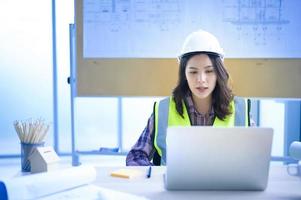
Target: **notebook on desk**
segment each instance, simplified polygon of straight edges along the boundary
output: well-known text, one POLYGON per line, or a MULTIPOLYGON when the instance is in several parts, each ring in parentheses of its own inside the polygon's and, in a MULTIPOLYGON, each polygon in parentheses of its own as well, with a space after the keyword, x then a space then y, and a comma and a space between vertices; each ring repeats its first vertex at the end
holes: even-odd
POLYGON ((220 128, 197 126, 191 127, 172 127, 167 129, 167 136, 165 187, 169 190, 264 190, 267 185, 269 171, 269 167, 273 134, 273 129, 269 128, 247 128, 243 127, 227 128, 220 128))

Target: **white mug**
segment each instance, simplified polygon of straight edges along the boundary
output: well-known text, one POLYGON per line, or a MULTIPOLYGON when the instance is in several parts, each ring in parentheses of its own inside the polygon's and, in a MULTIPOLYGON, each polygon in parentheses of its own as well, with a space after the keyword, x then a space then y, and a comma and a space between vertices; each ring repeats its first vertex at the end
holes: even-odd
POLYGON ((293 141, 295 142, 292 142, 289 148, 289 153, 290 157, 291 157, 296 160, 301 160, 301 142, 297 141, 293 141))

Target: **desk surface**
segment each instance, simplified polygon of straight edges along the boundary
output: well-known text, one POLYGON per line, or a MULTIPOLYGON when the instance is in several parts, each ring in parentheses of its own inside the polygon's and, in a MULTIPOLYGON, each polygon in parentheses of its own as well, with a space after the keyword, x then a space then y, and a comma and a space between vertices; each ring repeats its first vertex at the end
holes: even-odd
MULTIPOLYGON (((97 167, 97 180, 94 184, 101 187, 146 197, 146 198, 159 200, 160 199, 216 199, 223 199, 221 200, 230 199, 269 199, 273 200, 282 199, 289 199, 294 200, 301 199, 301 178, 297 177, 289 176, 286 171, 286 167, 281 165, 275 164, 276 165, 271 165, 268 186, 265 191, 168 191, 164 188, 163 175, 165 171, 165 167, 153 167, 151 178, 147 179, 146 177, 139 177, 131 179, 127 179, 112 177, 111 178, 110 173, 122 167, 97 167)), ((147 167, 132 167, 146 172, 144 173, 147 174, 147 167)))

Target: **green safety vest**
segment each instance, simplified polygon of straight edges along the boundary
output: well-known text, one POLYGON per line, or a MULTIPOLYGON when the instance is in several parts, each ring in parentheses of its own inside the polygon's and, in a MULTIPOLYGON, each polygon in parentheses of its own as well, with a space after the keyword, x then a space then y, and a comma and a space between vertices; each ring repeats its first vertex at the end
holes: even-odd
MULTIPOLYGON (((167 97, 155 104, 154 110, 155 120, 154 119, 155 125, 155 132, 154 145, 158 153, 161 157, 161 165, 165 165, 166 161, 166 133, 167 127, 176 126, 191 126, 189 117, 186 106, 183 101, 183 114, 184 118, 180 116, 176 109, 176 105, 172 97, 167 97)), ((232 114, 228 115, 224 120, 220 120, 219 118, 215 117, 213 125, 215 127, 223 127, 244 126, 248 126, 249 120, 248 104, 244 98, 239 97, 235 97, 233 101, 230 104, 232 114)))

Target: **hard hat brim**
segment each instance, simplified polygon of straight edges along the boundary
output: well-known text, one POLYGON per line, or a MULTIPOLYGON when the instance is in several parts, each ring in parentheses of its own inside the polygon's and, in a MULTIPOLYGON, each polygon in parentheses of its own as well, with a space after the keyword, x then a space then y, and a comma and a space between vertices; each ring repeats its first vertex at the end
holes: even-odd
POLYGON ((183 57, 186 57, 199 54, 204 54, 217 56, 221 58, 223 61, 223 55, 219 54, 215 52, 203 51, 197 51, 193 52, 189 52, 179 56, 178 57, 179 62, 183 57))

